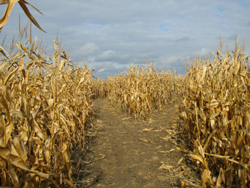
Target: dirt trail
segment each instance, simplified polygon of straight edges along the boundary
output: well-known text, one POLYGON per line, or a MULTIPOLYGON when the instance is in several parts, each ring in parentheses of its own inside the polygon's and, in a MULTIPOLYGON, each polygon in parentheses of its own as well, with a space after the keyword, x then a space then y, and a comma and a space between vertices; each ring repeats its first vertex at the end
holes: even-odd
POLYGON ((140 121, 127 118, 126 114, 110 106, 107 99, 99 99, 94 101, 93 105, 94 115, 94 126, 88 134, 92 136, 88 145, 88 150, 84 154, 84 159, 80 162, 78 159, 78 168, 81 163, 82 171, 76 168, 74 179, 77 179, 77 187, 107 187, 122 188, 145 187, 181 187, 181 181, 187 180, 192 181, 192 177, 197 176, 187 167, 184 152, 179 151, 177 141, 174 136, 175 130, 171 126, 171 118, 177 108, 173 106, 152 115, 150 120, 144 121, 140 121))

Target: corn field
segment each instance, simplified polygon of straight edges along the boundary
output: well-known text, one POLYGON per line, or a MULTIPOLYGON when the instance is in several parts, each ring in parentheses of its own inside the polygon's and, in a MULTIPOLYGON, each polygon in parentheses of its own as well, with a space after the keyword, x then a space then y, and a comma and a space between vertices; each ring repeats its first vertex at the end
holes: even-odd
POLYGON ((206 60, 202 61, 199 59, 186 68, 187 72, 186 77, 186 83, 184 87, 182 104, 179 110, 179 116, 184 122, 182 133, 186 142, 193 149, 193 153, 190 155, 194 161, 196 161, 198 170, 201 172, 201 187, 206 187, 210 184, 210 187, 232 187, 236 185, 239 187, 250 187, 250 150, 249 152, 250 136, 249 130, 250 122, 250 110, 249 91, 250 87, 249 60, 249 56, 244 54, 244 46, 240 49, 236 41, 235 51, 226 50, 224 56, 219 49, 214 55, 212 62, 206 60))
POLYGON ((192 62, 185 68, 186 72, 186 76, 178 76, 169 71, 165 72, 156 72, 152 66, 134 67, 130 67, 127 72, 108 78, 106 83, 102 80, 97 81, 102 91, 101 93, 105 93, 112 104, 115 104, 124 109, 128 112, 129 116, 140 119, 145 119, 156 108, 161 109, 162 105, 173 103, 176 98, 181 98, 178 115, 182 122, 182 135, 188 146, 193 150, 190 155, 196 165, 197 170, 201 173, 201 187, 233 187, 238 184, 241 187, 250 187, 250 156, 249 145, 250 141, 249 124, 250 113, 249 94, 249 56, 244 54, 244 46, 240 49, 236 40, 235 51, 226 50, 225 55, 222 55, 222 49, 215 53, 212 61, 198 59, 192 62))
POLYGON ((245 55, 243 49, 236 46, 234 51, 226 51, 224 57, 218 49, 211 62, 198 59, 186 67, 186 76, 180 76, 170 71, 161 71, 154 69, 152 65, 144 66, 130 66, 127 71, 107 79, 93 79, 92 69, 88 69, 86 64, 81 68, 75 65, 57 41, 53 41, 54 51, 51 56, 47 55, 36 38, 32 43, 30 38, 26 44, 16 43, 18 50, 14 53, 12 45, 9 53, 1 45, 0 77, 1 81, 0 100, 1 108, 0 146, 1 186, 28 187, 46 187, 51 183, 58 187, 64 182, 73 187, 70 153, 71 149, 76 147, 85 148, 86 123, 91 122, 91 99, 108 97, 111 104, 115 104, 124 109, 131 118, 146 119, 154 109, 160 109, 164 106, 181 101, 178 114, 182 122, 182 135, 187 144, 193 150, 190 156, 196 164, 196 168, 201 172, 201 187, 226 187, 232 187, 237 184, 243 187, 248 187, 250 174, 249 167, 250 163, 249 148, 250 137, 249 132, 249 71, 248 67, 249 56, 245 55))
POLYGON ((107 85, 106 81, 102 78, 95 78, 92 83, 92 88, 93 98, 95 99, 99 98, 103 98, 107 97, 107 85))
POLYGON ((0 61, 0 111, 1 115, 0 132, 0 182, 1 186, 26 187, 47 187, 51 183, 58 187, 65 183, 73 186, 73 182, 71 178, 72 170, 70 159, 70 152, 71 148, 76 147, 84 148, 85 140, 85 127, 86 123, 91 121, 90 117, 91 111, 90 103, 91 97, 91 84, 92 74, 91 69, 87 69, 86 64, 81 68, 77 67, 73 64, 65 51, 63 51, 57 41, 53 41, 54 51, 51 57, 47 55, 41 47, 41 43, 35 38, 34 42, 29 42, 23 45, 19 41, 16 45, 19 49, 15 52, 9 53, 1 46, 2 57, 0 61))
POLYGON ((147 66, 134 66, 136 67, 130 66, 126 72, 119 74, 113 77, 109 76, 106 83, 105 88, 106 86, 105 92, 112 105, 118 105, 118 107, 127 111, 129 116, 138 119, 146 119, 149 115, 154 109, 162 109, 162 105, 173 104, 181 95, 181 86, 183 81, 183 77, 169 71, 158 71, 154 69, 152 64, 147 66))
MULTIPOLYGON (((97 78, 93 79, 92 70, 87 68, 87 63, 80 67, 75 65, 71 60, 67 52, 62 49, 57 39, 53 41, 54 50, 51 56, 47 54, 39 41, 29 36, 28 41, 24 43, 20 42, 24 35, 27 39, 27 26, 21 30, 19 25, 19 42, 10 44, 9 51, 0 46, 0 136, 0 186, 5 187, 47 187, 52 184, 58 187, 62 187, 63 182, 73 187, 71 158, 70 153, 72 148, 85 148, 86 125, 91 122, 91 100, 99 98, 108 98, 111 104, 126 111, 131 118, 146 120, 155 109, 161 109, 165 106, 178 102, 180 103, 178 114, 180 120, 181 134, 184 141, 192 151, 190 156, 201 175, 201 187, 250 187, 250 96, 249 92, 250 86, 249 61, 250 56, 244 54, 244 46, 239 49, 237 40, 233 51, 227 50, 222 56, 222 48, 213 54, 213 61, 197 59, 186 66, 186 76, 181 76, 169 71, 162 71, 155 69, 152 65, 144 66, 130 66, 128 70, 115 76, 109 76, 107 80, 97 78), (18 49, 14 51, 15 44, 18 49)), ((29 4, 42 14, 39 10, 25 0, 0 0, 0 4, 8 4, 4 15, 0 22, 0 31, 7 22, 10 14, 17 1, 28 17, 39 29, 43 30, 30 13, 25 4, 29 4)))

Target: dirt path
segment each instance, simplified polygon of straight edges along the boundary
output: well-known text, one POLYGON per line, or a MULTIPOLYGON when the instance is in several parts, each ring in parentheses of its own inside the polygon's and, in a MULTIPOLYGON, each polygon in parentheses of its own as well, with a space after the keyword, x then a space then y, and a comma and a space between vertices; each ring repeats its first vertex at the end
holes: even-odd
POLYGON ((177 108, 173 106, 156 114, 152 115, 151 119, 144 121, 140 121, 127 118, 126 114, 110 106, 107 99, 99 99, 94 101, 93 105, 94 115, 94 126, 88 134, 92 136, 88 144, 88 150, 84 154, 84 159, 78 161, 78 170, 76 164, 75 169, 76 169, 74 179, 77 179, 77 187, 107 187, 122 188, 145 187, 181 187, 181 181, 187 180, 195 182, 191 178, 197 175, 187 167, 184 153, 179 150, 175 134, 175 130, 171 126, 171 118, 177 108))

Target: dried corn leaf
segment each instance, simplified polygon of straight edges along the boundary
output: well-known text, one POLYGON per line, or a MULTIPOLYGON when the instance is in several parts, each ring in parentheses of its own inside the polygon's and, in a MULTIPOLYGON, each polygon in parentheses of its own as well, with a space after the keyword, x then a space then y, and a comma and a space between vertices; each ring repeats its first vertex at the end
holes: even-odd
POLYGON ((13 133, 12 134, 12 142, 13 142, 16 149, 16 150, 23 161, 24 162, 26 162, 28 158, 28 151, 27 151, 25 146, 20 138, 13 133))
MULTIPOLYGON (((1 30, 3 26, 7 23, 9 16, 11 12, 14 7, 15 3, 19 1, 17 0, 9 0, 8 5, 6 9, 3 17, 1 18, 0 23, 0 30, 1 30)), ((6 3, 8 2, 4 2, 2 3, 6 3)))
POLYGON ((140 138, 141 141, 149 143, 154 143, 152 141, 148 139, 140 138))
MULTIPOLYGON (((21 7, 27 16, 34 25, 42 31, 46 33, 40 26, 32 15, 29 11, 25 4, 26 3, 28 3, 30 6, 31 4, 23 0, 19 0, 18 2, 21 7)), ((32 7, 40 13, 41 13, 39 10, 32 5, 32 7)))
POLYGON ((168 151, 158 151, 161 153, 168 153, 176 150, 174 149, 172 149, 168 151))
POLYGON ((47 179, 49 178, 49 174, 43 173, 36 170, 30 170, 24 163, 21 158, 18 157, 11 154, 9 150, 6 148, 0 148, 0 156, 11 164, 17 167, 26 171, 31 172, 36 174, 42 178, 47 179))
POLYGON ((150 129, 146 128, 142 130, 144 131, 142 132, 150 132, 155 130, 155 128, 148 128, 150 129))
POLYGON ((160 162, 163 164, 159 167, 159 169, 168 170, 172 170, 173 168, 173 166, 165 164, 164 162, 160 162))
POLYGON ((178 160, 177 164, 179 165, 184 159, 184 157, 182 157, 178 160))
POLYGON ((16 173, 15 169, 13 167, 10 167, 9 171, 8 169, 8 172, 11 178, 14 185, 14 188, 18 188, 19 186, 19 180, 16 173))
POLYGON ((187 150, 179 147, 175 147, 177 151, 178 150, 186 153, 191 153, 187 150))
POLYGON ((206 169, 205 169, 202 175, 201 187, 204 188, 208 187, 207 186, 207 183, 210 183, 208 184, 212 183, 211 176, 211 171, 210 171, 206 169))
POLYGON ((202 163, 204 164, 204 160, 203 159, 200 155, 190 154, 190 155, 193 159, 197 160, 202 163))

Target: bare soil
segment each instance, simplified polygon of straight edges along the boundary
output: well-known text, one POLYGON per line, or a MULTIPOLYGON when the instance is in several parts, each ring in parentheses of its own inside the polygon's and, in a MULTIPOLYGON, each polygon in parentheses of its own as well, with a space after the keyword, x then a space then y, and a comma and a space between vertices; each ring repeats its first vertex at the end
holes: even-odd
POLYGON ((127 114, 120 109, 109 105, 108 99, 98 99, 94 101, 92 106, 94 113, 92 118, 94 119, 92 128, 88 129, 87 135, 88 140, 85 148, 81 150, 76 150, 72 152, 73 178, 76 187, 91 187, 95 188, 112 187, 116 188, 151 187, 155 187, 159 188, 164 187, 181 187, 181 182, 185 182, 185 187, 189 187, 197 185, 199 175, 193 169, 187 155, 181 148, 183 148, 181 139, 178 136, 177 124, 171 123, 171 119, 177 109, 177 105, 170 105, 161 110, 154 113, 146 121, 136 120, 128 118, 127 114))

